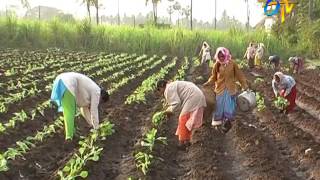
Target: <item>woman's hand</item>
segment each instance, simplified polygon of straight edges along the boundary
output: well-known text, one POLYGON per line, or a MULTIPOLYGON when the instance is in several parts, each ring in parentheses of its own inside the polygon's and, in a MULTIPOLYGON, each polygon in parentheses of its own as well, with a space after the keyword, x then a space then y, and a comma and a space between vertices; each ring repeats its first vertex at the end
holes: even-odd
POLYGON ((173 112, 171 111, 165 111, 165 115, 166 115, 168 119, 173 115, 173 112))

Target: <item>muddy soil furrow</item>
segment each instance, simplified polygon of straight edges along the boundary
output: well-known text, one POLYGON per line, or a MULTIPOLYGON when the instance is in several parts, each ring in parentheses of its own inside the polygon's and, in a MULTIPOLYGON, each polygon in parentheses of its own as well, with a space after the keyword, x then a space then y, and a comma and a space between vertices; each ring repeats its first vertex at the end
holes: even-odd
MULTIPOLYGON (((184 172, 176 178, 181 180, 186 179, 232 179, 233 174, 229 171, 233 161, 227 158, 226 156, 224 140, 225 142, 225 136, 216 130, 211 127, 212 111, 213 111, 212 107, 207 107, 204 116, 204 125, 200 128, 194 131, 191 143, 193 144, 185 151, 178 151, 178 155, 176 159, 179 166, 183 167, 184 172)), ((203 82, 198 80, 202 73, 200 65, 197 67, 192 67, 189 72, 188 79, 200 86, 205 80, 203 77, 203 82)), ((177 121, 173 127, 177 128, 177 121)))
POLYGON ((292 168, 290 163, 288 163, 279 150, 274 144, 275 144, 273 140, 263 134, 256 126, 252 126, 249 122, 257 121, 253 114, 244 113, 239 111, 234 126, 228 135, 233 143, 233 148, 241 163, 242 171, 247 172, 244 176, 236 178, 239 179, 286 179, 288 178, 293 180, 296 179, 300 179, 292 168))
MULTIPOLYGON (((34 108, 34 106, 30 106, 30 104, 36 104, 31 102, 35 101, 36 103, 39 96, 43 97, 47 92, 46 91, 42 91, 36 95, 30 96, 25 98, 18 102, 14 103, 8 105, 8 112, 4 113, 0 113, 0 117, 3 119, 1 120, 5 119, 4 121, 12 116, 13 113, 19 111, 23 109, 23 107, 27 107, 29 108, 24 111, 34 108)), ((82 70, 78 71, 81 73, 88 74, 92 72, 96 72, 95 70, 91 70, 88 72, 84 72, 83 69, 84 66, 81 63, 75 66, 72 66, 72 68, 82 67, 82 70)), ((36 87, 40 90, 44 90, 48 83, 52 83, 48 81, 44 81, 43 83, 38 84, 38 87, 36 87)), ((110 72, 106 72, 105 74, 107 75, 111 75, 118 70, 120 69, 118 68, 116 68, 110 72)), ((121 68, 124 68, 129 66, 131 65, 127 65, 127 66, 121 68)), ((96 67, 93 69, 99 68, 99 67, 100 66, 96 67)), ((85 64, 87 64, 86 62, 85 64)))
POLYGON ((253 118, 253 114, 243 113, 239 112, 236 118, 233 129, 228 134, 224 135, 209 127, 204 126, 199 132, 200 134, 194 133, 194 139, 199 138, 201 143, 192 145, 189 150, 189 154, 187 155, 197 160, 191 171, 181 179, 284 179, 288 178, 293 179, 301 179, 296 175, 294 170, 290 168, 290 164, 283 158, 277 148, 273 146, 273 141, 271 141, 256 129, 255 128, 246 126, 242 121, 246 122, 253 118), (192 152, 192 148, 199 148, 198 152, 193 156, 190 152, 192 152), (201 141, 198 135, 202 135, 201 141))
MULTIPOLYGON (((91 173, 88 179, 120 179, 118 180, 126 179, 131 176, 138 177, 141 175, 136 168, 133 156, 137 146, 145 132, 151 127, 151 118, 154 112, 159 109, 160 99, 155 97, 156 96, 152 92, 145 96, 147 100, 145 104, 138 104, 124 105, 114 108, 112 113, 108 115, 115 125, 115 134, 114 134, 104 142, 104 152, 99 162, 93 162, 89 163, 88 168, 91 173)), ((176 67, 165 77, 168 79, 173 77, 181 65, 181 61, 180 58, 177 62, 176 67)), ((130 87, 131 90, 135 90, 141 83, 139 83, 134 87, 130 87)), ((127 95, 130 95, 129 91, 127 95)))
POLYGON ((265 112, 269 114, 265 114, 260 117, 259 121, 264 123, 265 127, 267 127, 272 135, 274 136, 277 141, 283 145, 284 153, 289 155, 293 159, 297 169, 297 172, 303 172, 304 176, 310 178, 316 178, 314 179, 320 178, 319 174, 320 170, 320 145, 314 141, 314 138, 309 134, 296 127, 292 124, 287 119, 284 115, 276 114, 272 114, 270 110, 265 112))
MULTIPOLYGON (((81 58, 85 59, 80 61, 80 59, 76 56, 80 54, 78 53, 69 53, 65 54, 57 54, 51 55, 51 58, 55 58, 57 60, 55 61, 60 61, 60 58, 65 58, 62 60, 66 66, 72 66, 89 63, 94 61, 93 60, 99 55, 97 54, 83 54, 85 55, 81 58), (71 64, 73 65, 68 64, 68 62, 78 62, 75 64, 71 64)), ((25 76, 32 76, 37 77, 37 75, 42 75, 43 77, 43 73, 45 73, 53 71, 60 68, 59 66, 54 66, 56 65, 54 62, 50 64, 45 64, 45 69, 42 69, 31 71, 25 74, 21 73, 18 73, 14 75, 1 77, 2 79, 7 81, 11 80, 16 81, 20 80, 25 76)), ((26 67, 29 64, 34 64, 32 63, 34 62, 45 61, 47 54, 44 54, 44 56, 39 58, 35 60, 31 60, 28 64, 28 62, 22 67, 26 67)), ((30 54, 32 55, 28 57, 22 57, 24 58, 19 61, 24 61, 24 63, 27 58, 31 58, 35 55, 34 54, 30 54)))
POLYGON ((319 120, 320 122, 320 102, 316 101, 314 98, 308 97, 300 91, 298 91, 298 96, 296 100, 296 104, 297 104, 299 108, 303 109, 315 118, 319 120))
POLYGON ((288 115, 288 120, 297 127, 308 133, 313 136, 316 142, 320 144, 320 120, 316 119, 308 113, 302 109, 297 109, 296 111, 288 115))
POLYGON ((278 112, 275 108, 271 106, 271 98, 273 95, 271 87, 271 79, 267 78, 265 83, 259 86, 257 89, 262 92, 266 99, 267 107, 270 107, 270 111, 268 108, 265 113, 259 114, 259 121, 266 127, 279 143, 283 145, 282 149, 284 150, 285 154, 288 154, 293 161, 297 168, 297 172, 301 174, 302 173, 305 177, 310 178, 319 179, 320 165, 320 144, 316 142, 314 137, 308 133, 297 127, 291 123, 289 117, 282 114, 276 113, 278 112))
MULTIPOLYGON (((178 116, 172 118, 164 123, 162 126, 161 134, 167 136, 169 145, 164 148, 157 149, 157 156, 162 158, 164 161, 158 161, 157 163, 150 173, 147 179, 213 179, 231 179, 235 173, 230 171, 232 165, 232 161, 230 158, 225 156, 225 152, 226 144, 224 146, 225 136, 214 129, 210 127, 211 115, 211 109, 207 109, 204 116, 205 125, 194 132, 192 139, 192 145, 185 150, 179 150, 177 146, 178 144, 178 139, 174 134, 176 130, 178 116)), ((188 76, 188 80, 194 81, 198 76, 200 74, 198 68, 191 68, 188 76)))
MULTIPOLYGON (((10 170, 2 175, 2 178, 0 174, 0 179, 19 179, 19 174, 23 174, 26 178, 31 179, 45 179, 52 178, 54 173, 61 165, 65 164, 68 159, 72 156, 78 141, 77 136, 71 143, 66 143, 64 139, 64 134, 62 131, 56 133, 53 137, 41 144, 25 155, 25 160, 24 158, 20 158, 9 163, 10 170)), ((125 96, 135 89, 145 78, 149 76, 155 72, 163 66, 169 62, 166 60, 152 69, 147 71, 140 77, 131 81, 126 85, 118 90, 115 94, 111 96, 110 100, 107 104, 103 106, 103 109, 106 109, 100 119, 104 118, 106 113, 112 113, 116 107, 120 107, 124 101, 126 97, 125 96)), ((88 129, 84 119, 80 118, 76 123, 79 128, 79 132, 83 137, 88 133, 88 129)), ((117 121, 117 116, 116 118, 111 120, 117 121)))
MULTIPOLYGON (((45 112, 45 116, 38 115, 35 119, 35 120, 30 121, 30 120, 23 123, 18 123, 16 127, 7 131, 5 134, 0 135, 0 150, 6 149, 22 137, 32 134, 38 130, 40 130, 44 125, 53 121, 54 120, 54 116, 56 116, 52 109, 47 109, 45 112), (17 129, 22 129, 22 131, 17 131, 17 129)), ((49 93, 45 92, 44 95, 39 96, 43 99, 38 100, 39 102, 47 100, 50 95, 49 93)), ((96 78, 112 75, 115 71, 113 71, 111 72, 107 72, 104 74, 96 78)), ((132 72, 128 72, 128 74, 134 73, 132 72)), ((120 79, 124 76, 119 76, 120 79)), ((37 104, 37 100, 36 102, 33 104, 37 104)), ((93 72, 95 71, 90 71, 93 72)))

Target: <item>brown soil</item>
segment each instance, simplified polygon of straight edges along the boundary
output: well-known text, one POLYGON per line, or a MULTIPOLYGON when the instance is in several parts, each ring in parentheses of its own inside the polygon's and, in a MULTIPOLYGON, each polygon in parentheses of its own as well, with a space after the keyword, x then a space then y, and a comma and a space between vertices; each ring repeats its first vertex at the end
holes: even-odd
MULTIPOLYGON (((84 136, 88 133, 88 128, 86 128, 86 124, 84 118, 79 118, 77 125, 79 128, 77 134, 78 134, 75 138, 71 143, 66 143, 64 140, 64 134, 62 130, 44 142, 40 144, 35 148, 26 154, 24 158, 19 158, 13 161, 9 162, 9 167, 15 167, 10 169, 10 170, 2 175, 0 175, 0 179, 18 179, 21 174, 26 178, 31 179, 41 179, 56 178, 53 176, 58 169, 67 162, 77 148, 77 143, 79 140, 79 135, 84 136)), ((158 71, 159 67, 163 67, 166 62, 159 65, 153 69, 148 71, 141 77, 130 82, 129 84, 122 88, 114 95, 110 98, 111 100, 104 107, 105 110, 104 115, 101 119, 107 114, 108 114, 109 119, 113 120, 116 126, 119 118, 122 114, 125 117, 132 117, 132 115, 136 110, 131 108, 125 107, 122 105, 127 95, 131 93, 143 80, 152 74, 158 71), (129 108, 129 112, 125 116, 123 112, 128 110, 129 108), (120 112, 116 110, 119 108, 120 112), (115 115, 113 114, 119 112, 115 115)), ((115 143, 119 143, 119 139, 115 139, 115 143)), ((113 149, 111 154, 118 152, 113 149)), ((143 113, 143 108, 139 108, 143 113)), ((142 119, 140 115, 138 119, 142 119)), ((130 138, 127 135, 126 138, 130 138)), ((112 137, 117 134, 115 133, 112 137)), ((116 133, 118 131, 116 128, 116 133)), ((137 126, 137 128, 141 126, 137 126)))

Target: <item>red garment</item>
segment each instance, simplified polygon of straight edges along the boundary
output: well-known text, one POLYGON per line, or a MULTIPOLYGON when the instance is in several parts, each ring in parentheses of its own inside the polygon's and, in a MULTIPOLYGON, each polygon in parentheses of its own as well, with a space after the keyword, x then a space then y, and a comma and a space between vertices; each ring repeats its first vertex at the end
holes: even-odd
POLYGON ((179 141, 187 141, 191 139, 191 131, 188 130, 186 126, 187 121, 189 120, 190 116, 191 113, 188 113, 184 115, 180 117, 179 116, 178 128, 177 126, 176 134, 179 138, 179 141))
POLYGON ((289 104, 286 109, 286 112, 289 113, 293 110, 296 105, 295 100, 296 100, 297 92, 296 86, 297 85, 293 86, 290 93, 285 97, 284 96, 285 92, 285 90, 283 90, 280 92, 280 96, 284 97, 286 99, 288 100, 289 104))
POLYGON ((179 141, 188 141, 191 139, 192 131, 193 129, 198 128, 202 126, 203 120, 204 107, 202 107, 190 112, 189 112, 179 117, 178 128, 177 126, 176 134, 179 138, 179 141))

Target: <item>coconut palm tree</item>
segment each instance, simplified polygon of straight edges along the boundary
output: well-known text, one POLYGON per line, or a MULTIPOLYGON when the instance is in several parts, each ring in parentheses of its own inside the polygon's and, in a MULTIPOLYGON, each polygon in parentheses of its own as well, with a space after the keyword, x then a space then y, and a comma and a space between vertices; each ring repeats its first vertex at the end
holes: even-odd
MULTIPOLYGON (((153 15, 154 23, 157 24, 157 7, 158 3, 162 0, 151 0, 153 5, 153 15)), ((149 0, 146 0, 146 6, 148 4, 149 0)))
POLYGON ((246 2, 247 6, 247 22, 246 27, 247 25, 247 30, 249 30, 249 23, 250 19, 249 15, 250 17, 249 6, 249 0, 243 0, 246 2))
POLYGON ((172 21, 172 15, 174 12, 173 6, 171 4, 167 9, 167 11, 169 15, 170 19, 170 24, 172 21))

